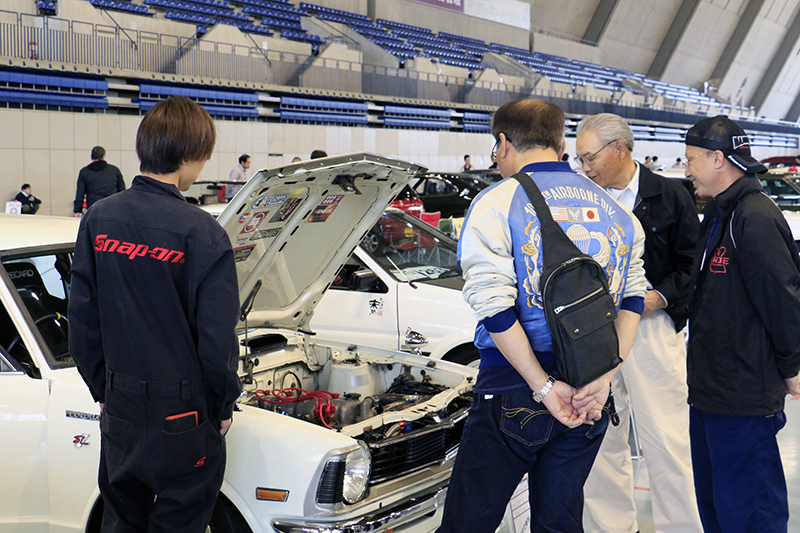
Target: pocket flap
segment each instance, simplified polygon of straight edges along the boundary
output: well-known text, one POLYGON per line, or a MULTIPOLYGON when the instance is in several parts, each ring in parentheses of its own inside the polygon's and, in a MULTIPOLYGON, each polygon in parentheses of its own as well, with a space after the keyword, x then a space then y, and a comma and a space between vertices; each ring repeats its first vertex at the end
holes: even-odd
POLYGON ((583 305, 577 306, 569 311, 558 316, 558 319, 564 327, 566 333, 573 339, 579 339, 613 322, 617 316, 616 308, 614 304, 613 299, 610 295, 604 294, 603 296, 583 305))

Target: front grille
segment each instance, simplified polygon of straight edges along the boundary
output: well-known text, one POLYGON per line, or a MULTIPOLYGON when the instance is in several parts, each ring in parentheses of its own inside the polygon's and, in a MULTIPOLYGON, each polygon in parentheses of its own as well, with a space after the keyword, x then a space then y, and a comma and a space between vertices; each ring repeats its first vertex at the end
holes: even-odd
POLYGON ((409 433, 377 442, 367 442, 371 453, 372 465, 370 480, 370 486, 407 474, 431 464, 444 460, 448 453, 458 446, 466 419, 466 408, 447 419, 435 425, 417 430, 413 430, 409 433))

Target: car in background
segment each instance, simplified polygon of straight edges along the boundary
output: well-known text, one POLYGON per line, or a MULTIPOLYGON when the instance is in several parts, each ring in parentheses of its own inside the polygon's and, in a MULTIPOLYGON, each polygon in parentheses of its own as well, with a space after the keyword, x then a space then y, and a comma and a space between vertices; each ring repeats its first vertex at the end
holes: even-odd
POLYGON ((462 172, 462 174, 465 174, 483 179, 485 181, 492 183, 499 181, 503 179, 500 173, 499 169, 475 169, 471 170, 462 172))
POLYGON ((311 322, 311 330, 329 338, 358 338, 361 343, 388 349, 415 350, 418 346, 422 353, 430 358, 451 361, 477 368, 480 356, 473 344, 476 321, 461 293, 464 282, 458 270, 455 241, 437 229, 399 210, 389 209, 384 212, 377 226, 391 233, 387 236, 368 233, 339 272, 317 306, 311 322), (374 246, 376 239, 382 244, 374 246))
POLYGON ((460 217, 464 216, 472 201, 482 190, 489 186, 490 182, 476 176, 462 173, 449 173, 429 172, 420 176, 413 181, 411 186, 416 192, 424 205, 425 211, 429 213, 440 212, 441 218, 460 217))
POLYGON ((796 156, 774 156, 761 160, 762 163, 766 165, 769 171, 780 170, 785 171, 792 167, 797 167, 798 165, 796 160, 796 156))
MULTIPOLYGON (((321 159, 303 169, 286 166, 257 173, 217 217, 233 244, 243 316, 237 327, 240 347, 239 374, 245 388, 226 439, 227 464, 223 486, 211 519, 210 533, 276 533, 339 531, 379 531, 430 532, 438 526, 456 451, 466 418, 476 370, 403 352, 365 346, 355 335, 342 334, 339 341, 308 333, 314 308, 359 241, 381 215, 393 196, 420 168, 412 164, 368 154, 353 154, 321 159), (307 400, 292 392, 299 389, 311 393, 307 400)), ((73 218, 1 216, 0 221, 0 444, 4 480, 0 487, 0 531, 99 533, 103 507, 96 482, 100 449, 99 411, 71 358, 68 345, 70 267, 79 221, 73 218)), ((138 261, 160 260, 157 253, 132 255, 133 244, 109 240, 99 244, 107 253, 123 253, 138 261)))

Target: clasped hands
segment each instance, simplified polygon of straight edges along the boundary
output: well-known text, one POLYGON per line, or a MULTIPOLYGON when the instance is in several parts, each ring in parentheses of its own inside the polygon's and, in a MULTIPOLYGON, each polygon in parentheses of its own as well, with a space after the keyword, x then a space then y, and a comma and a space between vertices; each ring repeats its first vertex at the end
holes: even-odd
POLYGON ((607 400, 610 390, 611 372, 578 389, 564 382, 556 380, 551 390, 544 398, 542 402, 551 414, 561 423, 568 427, 573 428, 583 424, 593 424, 602 417, 602 410, 607 400))

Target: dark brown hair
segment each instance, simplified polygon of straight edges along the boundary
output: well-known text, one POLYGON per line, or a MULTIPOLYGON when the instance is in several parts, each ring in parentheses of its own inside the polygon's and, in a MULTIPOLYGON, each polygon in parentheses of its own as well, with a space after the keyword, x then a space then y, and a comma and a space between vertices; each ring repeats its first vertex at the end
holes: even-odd
POLYGON ((500 133, 504 133, 517 152, 523 152, 536 148, 553 148, 558 154, 562 147, 564 138, 565 116, 560 107, 550 102, 532 99, 525 99, 506 103, 496 111, 492 127, 492 133, 497 141, 500 133))
POLYGON ((174 96, 158 103, 147 112, 138 129, 136 143, 136 152, 141 162, 139 171, 161 175, 173 173, 178 170, 183 162, 205 161, 211 157, 215 143, 216 135, 214 123, 207 111, 187 98, 180 96, 174 96))

